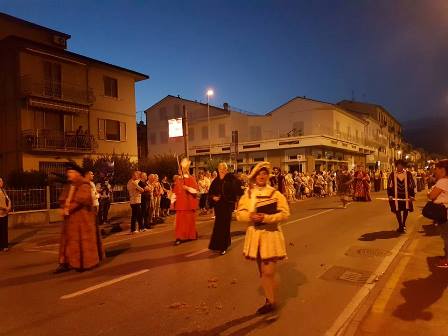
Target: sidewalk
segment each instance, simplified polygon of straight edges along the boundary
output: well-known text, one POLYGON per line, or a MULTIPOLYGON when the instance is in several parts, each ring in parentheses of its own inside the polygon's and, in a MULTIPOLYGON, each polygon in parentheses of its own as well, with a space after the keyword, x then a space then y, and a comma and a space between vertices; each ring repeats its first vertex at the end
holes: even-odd
POLYGON ((385 281, 378 294, 372 303, 368 312, 360 322, 354 335, 358 336, 387 335, 416 335, 435 336, 448 335, 448 295, 443 295, 448 285, 448 269, 440 269, 436 267, 440 257, 443 253, 443 244, 436 227, 424 218, 420 216, 418 228, 411 235, 409 241, 397 259, 390 275, 385 281))

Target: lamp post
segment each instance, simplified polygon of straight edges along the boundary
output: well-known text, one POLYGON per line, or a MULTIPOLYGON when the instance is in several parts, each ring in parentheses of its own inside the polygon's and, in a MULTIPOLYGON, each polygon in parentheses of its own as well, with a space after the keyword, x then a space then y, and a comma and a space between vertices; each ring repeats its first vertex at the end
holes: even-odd
POLYGON ((214 95, 214 91, 212 89, 208 89, 206 93, 207 99, 207 107, 208 125, 208 131, 209 149, 209 156, 210 160, 212 159, 211 148, 211 138, 210 119, 210 108, 209 101, 210 97, 214 95))

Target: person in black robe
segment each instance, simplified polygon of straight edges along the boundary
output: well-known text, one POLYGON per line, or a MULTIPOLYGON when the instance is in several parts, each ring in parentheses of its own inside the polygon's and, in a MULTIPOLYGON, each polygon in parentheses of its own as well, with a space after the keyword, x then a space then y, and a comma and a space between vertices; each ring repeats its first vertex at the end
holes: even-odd
POLYGON ((389 202, 391 210, 396 216, 398 223, 398 227, 397 232, 402 233, 406 232, 406 222, 409 212, 413 212, 413 202, 415 198, 415 184, 411 172, 406 170, 406 162, 403 160, 397 160, 395 164, 397 169, 389 175, 387 192, 389 197, 389 202))
POLYGON ((218 165, 218 175, 211 184, 209 191, 209 205, 214 208, 215 214, 215 219, 214 226, 209 246, 209 250, 218 251, 223 255, 224 255, 231 244, 230 227, 232 216, 237 198, 243 194, 243 191, 241 183, 234 174, 228 172, 228 168, 226 163, 223 162, 218 165))

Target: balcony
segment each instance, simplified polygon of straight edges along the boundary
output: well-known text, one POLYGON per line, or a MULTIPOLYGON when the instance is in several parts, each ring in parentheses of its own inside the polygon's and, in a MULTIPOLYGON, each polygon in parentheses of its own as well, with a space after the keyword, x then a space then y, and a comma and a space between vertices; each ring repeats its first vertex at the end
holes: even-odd
POLYGON ((32 129, 30 130, 26 130, 22 132, 22 141, 23 147, 26 151, 39 152, 48 152, 71 153, 77 153, 81 154, 86 153, 90 153, 98 146, 93 136, 89 134, 77 134, 73 132, 62 132, 45 129, 32 129))
POLYGON ((21 76, 21 92, 23 97, 36 97, 49 99, 57 101, 89 106, 93 104, 95 100, 95 97, 92 89, 78 85, 65 82, 61 82, 40 80, 36 80, 30 76, 21 76))

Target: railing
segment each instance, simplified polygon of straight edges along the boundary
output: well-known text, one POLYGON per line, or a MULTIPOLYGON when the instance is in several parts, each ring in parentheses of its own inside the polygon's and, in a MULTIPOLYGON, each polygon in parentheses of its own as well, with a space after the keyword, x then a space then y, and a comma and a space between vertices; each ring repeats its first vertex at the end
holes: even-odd
POLYGON ((83 87, 82 85, 72 84, 72 83, 43 80, 36 80, 30 76, 26 75, 21 77, 21 91, 23 96, 33 96, 46 98, 86 105, 91 105, 96 100, 92 89, 83 87))
POLYGON ((51 151, 74 152, 90 152, 96 148, 96 142, 93 136, 88 134, 65 133, 46 129, 34 129, 30 130, 26 130, 22 132, 22 139, 24 148, 28 150, 39 151, 51 151))
MULTIPOLYGON (((59 197, 63 189, 63 186, 50 186, 50 187, 27 189, 7 189, 6 192, 11 200, 12 205, 12 209, 14 212, 21 211, 37 210, 56 209, 60 207, 59 202, 59 197)), ((124 202, 129 201, 129 196, 126 187, 117 185, 113 187, 113 192, 111 202, 124 202)))

